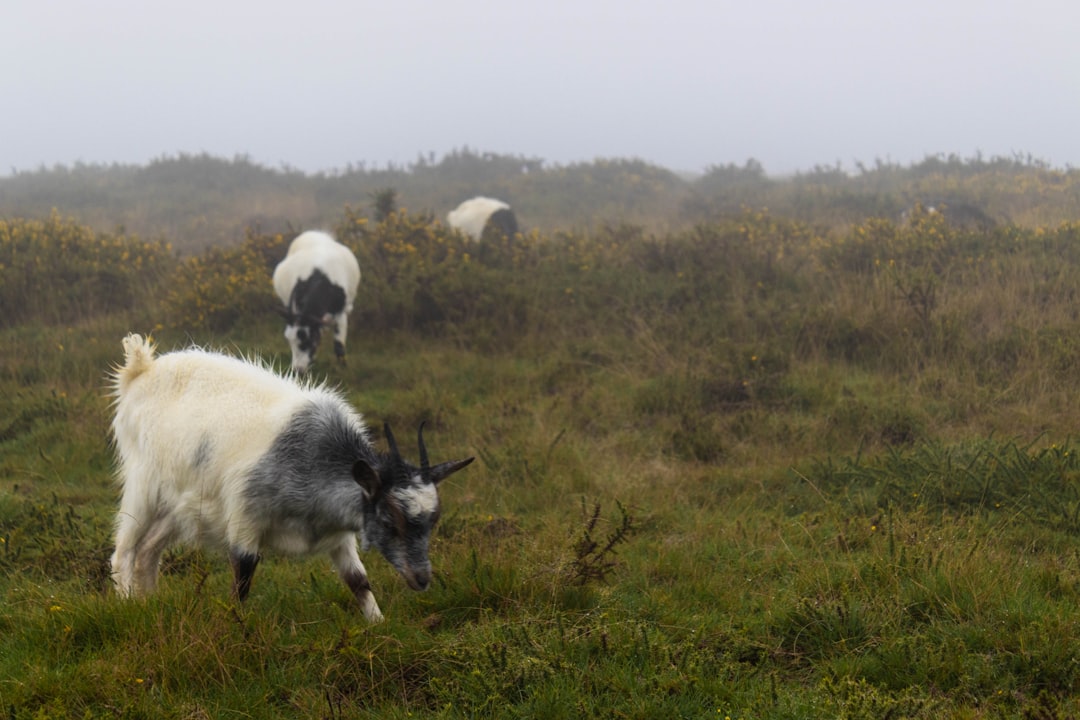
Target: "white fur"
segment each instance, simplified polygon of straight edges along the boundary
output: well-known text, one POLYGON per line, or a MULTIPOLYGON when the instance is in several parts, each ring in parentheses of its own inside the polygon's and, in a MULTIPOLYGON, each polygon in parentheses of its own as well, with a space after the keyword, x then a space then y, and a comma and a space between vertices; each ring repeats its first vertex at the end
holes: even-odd
POLYGON ((438 492, 433 484, 423 484, 413 486, 403 490, 395 491, 395 495, 403 507, 406 514, 411 517, 421 517, 433 513, 439 506, 438 492))
MULTIPOLYGON (((254 363, 197 349, 173 352, 154 359, 152 347, 137 335, 130 335, 123 340, 128 356, 149 347, 151 361, 141 368, 125 367, 116 372, 116 410, 112 427, 119 454, 119 474, 125 486, 118 523, 146 523, 153 519, 146 516, 146 508, 170 507, 175 536, 182 541, 227 547, 232 539, 241 544, 256 540, 259 531, 253 519, 245 517, 239 504, 246 474, 267 451, 276 436, 311 394, 330 392, 322 388, 305 388, 254 363), (214 444, 203 465, 193 466, 192 460, 203 442, 214 444), (223 421, 221 408, 228 408, 228 422, 223 421)), ((118 579, 122 590, 130 589, 131 579, 122 571, 118 579)))
MULTIPOLYGON (((116 523, 116 548, 112 560, 113 576, 120 595, 147 594, 155 589, 160 555, 173 542, 257 550, 261 544, 290 553, 328 551, 342 575, 358 570, 367 576, 356 552, 356 533, 339 533, 319 539, 317 544, 286 527, 269 529, 265 518, 248 517, 243 505, 246 479, 297 410, 314 398, 327 397, 347 408, 339 395, 324 387, 305 384, 275 374, 260 363, 193 349, 155 356, 152 343, 133 333, 123 340, 126 362, 114 374, 115 415, 112 427, 119 458, 119 476, 124 489, 116 523)), ((359 599, 368 620, 377 621, 382 617, 372 596, 359 599)), ((364 433, 360 416, 346 409, 352 422, 364 433)))
POLYGON ((448 213, 447 220, 450 227, 461 231, 474 240, 480 240, 487 222, 491 215, 501 209, 510 209, 510 205, 502 201, 487 197, 479 196, 463 202, 454 210, 448 213))
MULTIPOLYGON (((344 310, 336 315, 324 317, 324 322, 332 322, 334 326, 334 339, 345 345, 348 327, 348 315, 352 310, 361 275, 359 264, 354 254, 330 235, 320 231, 307 231, 295 238, 290 245, 286 257, 276 266, 272 279, 274 290, 283 304, 288 308, 293 289, 297 283, 310 277, 316 269, 321 270, 330 280, 345 291, 346 299, 344 310)), ((312 359, 298 349, 295 326, 289 326, 284 333, 293 351, 293 371, 305 372, 312 359)))

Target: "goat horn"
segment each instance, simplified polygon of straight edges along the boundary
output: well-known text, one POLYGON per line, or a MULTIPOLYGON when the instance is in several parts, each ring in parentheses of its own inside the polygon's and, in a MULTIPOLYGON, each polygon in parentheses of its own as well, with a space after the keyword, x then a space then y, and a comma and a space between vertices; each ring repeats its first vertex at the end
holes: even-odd
POLYGON ((400 458, 400 454, 395 439, 388 423, 384 423, 384 432, 391 452, 393 456, 400 458))
POLYGON ((418 439, 419 453, 421 464, 421 470, 426 474, 429 469, 429 461, 428 456, 422 435, 425 422, 421 421, 418 432, 418 439))
POLYGON ((428 481, 437 484, 450 475, 458 471, 473 462, 474 458, 471 457, 464 460, 444 462, 430 469, 428 473, 428 481))

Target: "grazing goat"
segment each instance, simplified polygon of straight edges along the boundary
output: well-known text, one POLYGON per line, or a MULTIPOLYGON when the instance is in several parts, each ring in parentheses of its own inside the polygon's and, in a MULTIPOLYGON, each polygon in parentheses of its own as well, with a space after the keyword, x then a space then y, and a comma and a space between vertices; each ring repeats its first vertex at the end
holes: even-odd
POLYGON ((234 573, 233 595, 240 601, 246 597, 263 547, 287 554, 328 553, 340 577, 358 599, 366 618, 373 623, 382 618, 356 547, 358 534, 364 549, 375 546, 414 590, 425 590, 430 582, 429 539, 440 512, 437 483, 469 464, 474 458, 429 466, 421 428, 418 434, 420 467, 403 460, 388 425, 384 427, 389 453, 374 449, 361 418, 336 391, 278 375, 259 363, 194 348, 157 356, 151 343, 135 333, 124 338, 125 365, 114 370, 115 416, 112 425, 123 491, 117 519, 112 574, 120 595, 146 595, 155 589, 161 554, 174 542, 225 547, 234 573))
POLYGON ((313 360, 319 344, 323 326, 334 324, 334 351, 339 360, 344 361, 348 321, 360 279, 360 268, 354 254, 328 234, 317 231, 309 231, 301 234, 291 243, 287 255, 277 266, 273 274, 273 285, 276 293, 286 307, 280 312, 286 319, 285 336, 291 346, 293 371, 305 373, 313 360))
POLYGON ((473 240, 480 240, 486 231, 494 231, 504 236, 512 237, 518 230, 517 220, 509 205, 503 201, 480 196, 463 202, 446 216, 450 227, 460 230, 473 240))

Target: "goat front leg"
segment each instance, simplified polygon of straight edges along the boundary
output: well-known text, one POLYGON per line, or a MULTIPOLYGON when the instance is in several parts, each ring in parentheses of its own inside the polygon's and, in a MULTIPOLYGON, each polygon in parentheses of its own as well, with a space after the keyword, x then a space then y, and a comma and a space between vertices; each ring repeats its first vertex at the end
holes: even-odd
POLYGON ((335 355, 341 364, 345 364, 345 344, 347 335, 348 321, 348 315, 344 311, 335 317, 334 328, 334 349, 335 355))
POLYGON ((235 547, 230 549, 229 556, 234 575, 233 595, 238 601, 243 602, 249 593, 253 576, 260 558, 259 554, 235 547))
POLYGON ((331 558, 341 579, 352 592, 360 605, 364 615, 368 622, 373 623, 381 622, 384 618, 373 595, 366 571, 358 555, 354 538, 351 539, 331 552, 331 558))

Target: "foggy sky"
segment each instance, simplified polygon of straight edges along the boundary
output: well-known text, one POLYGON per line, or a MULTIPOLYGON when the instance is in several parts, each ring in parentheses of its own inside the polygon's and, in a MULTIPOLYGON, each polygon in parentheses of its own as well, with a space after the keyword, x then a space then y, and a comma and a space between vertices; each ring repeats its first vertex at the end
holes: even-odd
POLYGON ((872 2, 865 0, 595 0, 493 1, 195 0, 161 3, 112 0, 7 0, 0 5, 0 173, 73 163, 141 163, 177 153, 243 154, 264 165, 315 172, 362 162, 379 166, 461 148, 534 157, 562 164, 604 157, 636 157, 678 171, 757 159, 774 175, 839 163, 847 168, 879 158, 907 164, 935 154, 1032 155, 1059 167, 1080 165, 1080 4, 1070 0, 912 0, 872 2))

